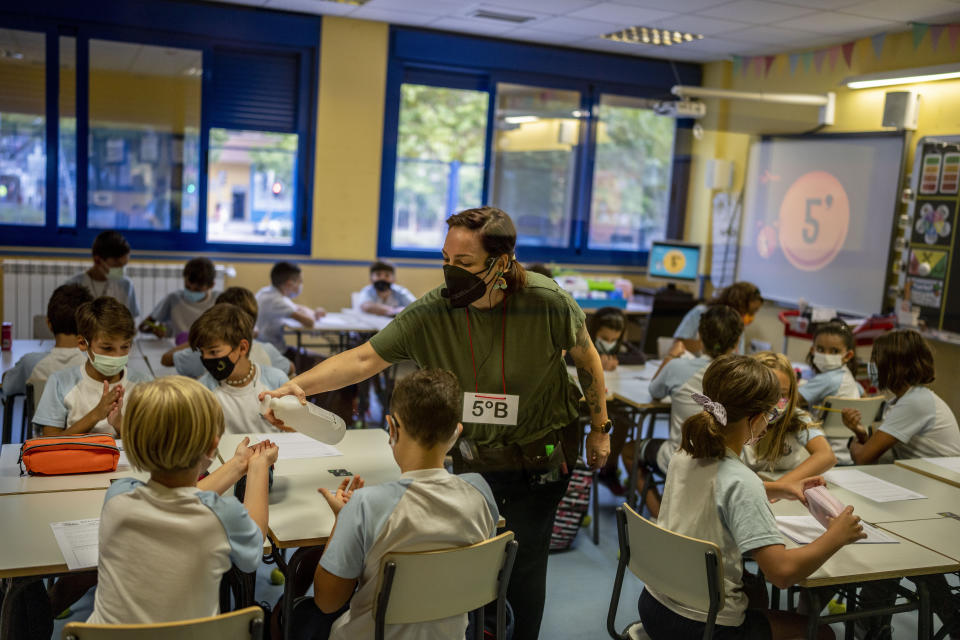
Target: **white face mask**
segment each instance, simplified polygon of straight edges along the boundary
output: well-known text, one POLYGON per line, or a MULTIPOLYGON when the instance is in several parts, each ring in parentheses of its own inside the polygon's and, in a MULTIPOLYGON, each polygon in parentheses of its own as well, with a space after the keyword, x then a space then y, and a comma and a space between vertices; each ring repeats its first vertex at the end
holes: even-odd
POLYGON ((614 353, 617 345, 617 341, 609 341, 603 340, 598 338, 595 342, 598 352, 602 354, 610 354, 614 353))
POLYGON ((843 366, 843 356, 840 354, 815 353, 813 357, 813 363, 816 368, 821 371, 829 371, 837 369, 843 366))
POLYGON ((93 367, 104 376, 111 377, 121 372, 128 363, 128 356, 110 356, 93 353, 92 350, 88 350, 88 356, 93 367))

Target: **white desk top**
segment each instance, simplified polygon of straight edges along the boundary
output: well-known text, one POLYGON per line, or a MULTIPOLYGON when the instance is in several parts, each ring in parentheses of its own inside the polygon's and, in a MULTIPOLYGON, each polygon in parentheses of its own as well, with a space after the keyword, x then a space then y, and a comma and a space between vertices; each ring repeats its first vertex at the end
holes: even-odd
MULTIPOLYGON (((367 486, 400 479, 400 472, 388 444, 388 434, 380 429, 347 430, 344 440, 335 446, 344 454, 337 457, 285 460, 277 460, 274 471, 274 483, 270 493, 269 525, 271 536, 281 548, 320 544, 328 538, 334 523, 334 515, 317 488, 337 489, 343 478, 332 475, 328 470, 342 468, 363 477, 367 486)), ((225 434, 221 440, 220 453, 230 455, 244 435, 225 434)), ((258 439, 270 438, 271 434, 250 434, 258 439)))
MULTIPOLYGON (((604 371, 604 378, 608 399, 613 398, 641 409, 653 406, 669 406, 669 397, 656 402, 649 393, 649 385, 660 364, 660 360, 652 360, 642 365, 619 365, 615 371, 604 371)), ((570 366, 567 370, 579 387, 579 383, 575 367, 570 366)))
POLYGON ((960 520, 948 517, 939 517, 934 519, 919 520, 882 524, 881 528, 908 539, 915 543, 960 562, 960 520))
POLYGON ((4 514, 0 522, 0 535, 4 542, 0 547, 0 574, 1 578, 68 572, 66 565, 49 523, 100 517, 106 490, 96 490, 8 495, 0 496, 0 513, 4 514))
POLYGON ((20 358, 29 353, 48 351, 53 347, 54 341, 50 339, 46 340, 32 340, 18 339, 12 341, 12 349, 9 351, 0 351, 0 379, 2 379, 2 374, 13 367, 20 358))
POLYGON ((344 309, 340 312, 329 313, 315 323, 313 328, 305 328, 297 321, 290 319, 285 320, 285 332, 289 333, 308 332, 347 332, 351 331, 358 332, 376 332, 383 329, 393 319, 389 317, 366 313, 351 309, 344 309))
POLYGON ((960 474, 944 467, 930 462, 924 459, 908 459, 895 461, 896 465, 951 485, 960 488, 960 474))
MULTIPOLYGON (((939 512, 960 510, 960 489, 892 464, 885 465, 867 465, 852 467, 838 467, 838 469, 856 469, 868 474, 927 496, 925 499, 907 500, 881 503, 873 501, 828 482, 828 489, 841 503, 854 506, 854 513, 870 523, 894 522, 935 518, 939 512)), ((781 501, 771 505, 775 515, 808 515, 808 510, 798 501, 781 501)))

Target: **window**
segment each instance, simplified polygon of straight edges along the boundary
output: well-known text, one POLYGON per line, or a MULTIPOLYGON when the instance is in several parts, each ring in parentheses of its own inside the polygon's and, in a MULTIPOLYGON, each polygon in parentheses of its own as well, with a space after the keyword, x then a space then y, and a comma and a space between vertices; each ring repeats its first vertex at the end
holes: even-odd
POLYGON ((116 12, 113 0, 87 0, 81 13, 68 3, 23 7, 21 15, 9 14, 0 30, 0 202, 0 233, 8 244, 87 248, 101 229, 121 229, 136 250, 263 252, 263 246, 283 247, 286 253, 310 253, 314 126, 320 17, 172 1, 160 11, 116 12), (79 15, 97 16, 87 23, 79 15))
POLYGON ((588 246, 593 249, 648 251, 652 241, 664 239, 667 221, 675 132, 675 119, 657 115, 641 101, 634 98, 604 94, 600 98, 597 128, 588 246))
POLYGON ((252 236, 271 244, 288 245, 292 243, 295 206, 295 180, 297 161, 298 136, 294 134, 272 133, 214 128, 210 130, 208 170, 207 237, 208 242, 247 242, 252 236))
POLYGON ((497 107, 495 129, 495 156, 493 170, 492 202, 510 214, 516 224, 519 245, 563 247, 569 244, 572 217, 575 162, 580 140, 580 94, 576 92, 500 83, 497 87, 497 107))
POLYGON ((196 229, 196 186, 202 66, 202 52, 194 50, 92 39, 89 44, 89 131, 88 226, 100 229, 141 229, 166 231, 180 227, 182 218, 188 228, 196 229))
POLYGON ((435 258, 446 231, 444 220, 458 210, 479 205, 497 206, 510 214, 518 231, 518 255, 520 260, 645 265, 651 241, 682 234, 682 219, 689 174, 682 133, 687 125, 654 113, 652 106, 676 84, 700 84, 698 66, 415 30, 391 28, 391 57, 388 69, 378 254, 386 257, 435 258))
POLYGON ((40 226, 45 224, 46 178, 46 144, 45 37, 42 33, 0 28, 0 48, 4 53, 0 57, 0 110, 0 224, 40 226))
POLYGON ((415 84, 402 84, 397 158, 394 187, 392 246, 396 248, 439 248, 445 233, 445 219, 458 210, 478 206, 482 201, 488 93, 481 91, 437 87, 415 84))

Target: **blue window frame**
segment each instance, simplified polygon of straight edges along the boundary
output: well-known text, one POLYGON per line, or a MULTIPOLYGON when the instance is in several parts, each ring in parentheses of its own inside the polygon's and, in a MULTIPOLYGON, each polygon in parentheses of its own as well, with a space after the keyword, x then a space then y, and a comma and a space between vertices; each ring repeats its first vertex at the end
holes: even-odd
POLYGON ((306 254, 310 252, 316 88, 321 17, 172 1, 130 0, 125 2, 52 0, 35 6, 19 5, 15 12, 0 9, 0 29, 19 29, 43 34, 45 41, 45 130, 44 221, 39 227, 0 223, 5 245, 87 247, 104 227, 119 228, 137 250, 263 252, 265 245, 278 252, 306 254), (109 66, 110 54, 124 48, 172 52, 167 71, 193 85, 182 114, 154 114, 159 119, 191 119, 174 131, 104 115, 102 83, 91 86, 91 65, 109 66), (234 154, 237 202, 243 194, 246 233, 218 235, 208 210, 209 172, 224 173, 210 163, 211 131, 233 131, 249 145, 234 154), (62 97, 61 72, 75 75, 75 82, 62 97), (172 65, 178 52, 190 63, 184 70, 172 65), (64 211, 64 201, 71 203, 73 212, 64 211))
MULTIPOLYGON (((504 207, 518 225, 518 252, 522 260, 635 265, 646 265, 651 230, 635 220, 627 224, 627 235, 615 225, 614 216, 592 215, 594 180, 610 173, 611 156, 630 152, 630 144, 610 145, 610 132, 601 117, 613 117, 617 113, 652 100, 668 98, 673 84, 700 84, 699 66, 434 32, 395 27, 391 29, 386 96, 378 254, 398 258, 436 258, 445 226, 441 221, 458 209, 485 204, 504 207), (462 125, 453 137, 471 149, 430 149, 421 154, 411 153, 410 137, 420 136, 418 126, 403 114, 418 97, 423 105, 433 105, 427 125, 444 130, 452 113, 462 125), (408 183, 412 164, 418 168, 420 180, 415 189, 408 183), (464 187, 464 172, 482 173, 479 182, 470 174, 464 187), (542 140, 525 150, 523 139, 542 140), (598 143, 602 152, 600 174, 596 162, 598 143), (476 130, 481 117, 484 130, 482 136, 476 130), (623 78, 637 78, 636 84, 626 83, 623 78)), ((666 221, 660 211, 656 234, 671 238, 682 234, 689 162, 689 121, 672 121, 659 127, 657 143, 646 148, 667 156, 665 162, 656 158, 636 170, 643 174, 644 188, 608 188, 601 179, 599 185, 613 194, 596 200, 605 205, 624 194, 667 210, 666 221)), ((649 127, 655 117, 633 125, 649 127)))

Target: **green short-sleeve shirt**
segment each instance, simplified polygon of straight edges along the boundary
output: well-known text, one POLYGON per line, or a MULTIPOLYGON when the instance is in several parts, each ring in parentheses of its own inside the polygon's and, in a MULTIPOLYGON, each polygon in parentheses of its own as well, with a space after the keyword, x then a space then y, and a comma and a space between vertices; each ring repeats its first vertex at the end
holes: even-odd
POLYGON ((463 392, 502 392, 501 359, 501 336, 504 335, 503 358, 507 393, 519 395, 519 412, 517 426, 464 423, 464 435, 480 445, 501 446, 511 443, 527 443, 568 424, 577 417, 579 397, 569 382, 561 351, 573 348, 586 316, 577 303, 551 279, 528 272, 527 286, 506 298, 506 331, 503 335, 504 310, 501 304, 485 311, 469 307, 470 333, 468 338, 467 309, 451 307, 449 301, 440 295, 441 287, 434 289, 409 306, 369 341, 380 357, 389 362, 413 360, 422 368, 438 368, 450 370, 459 378, 463 392), (471 355, 471 338, 477 371, 476 386, 471 355))

